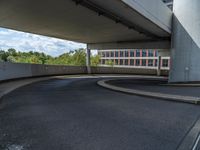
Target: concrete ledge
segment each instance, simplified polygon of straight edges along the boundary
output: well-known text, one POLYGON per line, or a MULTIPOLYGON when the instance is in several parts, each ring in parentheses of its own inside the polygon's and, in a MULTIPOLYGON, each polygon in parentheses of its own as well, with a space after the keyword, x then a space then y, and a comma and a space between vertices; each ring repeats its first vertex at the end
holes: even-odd
MULTIPOLYGON (((30 64, 14 63, 2 62, 4 63, 0 63, 0 82, 3 81, 14 79, 26 78, 31 77, 51 76, 66 75, 86 74, 87 74, 87 67, 85 66, 75 66, 55 65, 50 65, 30 64)), ((110 67, 91 67, 91 74, 120 74, 139 75, 157 75, 157 71, 156 69, 152 69, 146 68, 148 69, 140 68, 136 68, 110 67)), ((162 75, 168 75, 168 71, 162 69, 161 74, 162 75)))
POLYGON ((139 90, 125 88, 112 85, 105 83, 111 80, 104 79, 106 80, 101 80, 97 82, 97 84, 105 88, 111 89, 112 90, 121 92, 131 94, 142 96, 148 97, 161 99, 173 101, 180 102, 188 103, 193 104, 200 104, 200 98, 198 97, 187 96, 175 95, 160 93, 155 92, 151 92, 139 90))

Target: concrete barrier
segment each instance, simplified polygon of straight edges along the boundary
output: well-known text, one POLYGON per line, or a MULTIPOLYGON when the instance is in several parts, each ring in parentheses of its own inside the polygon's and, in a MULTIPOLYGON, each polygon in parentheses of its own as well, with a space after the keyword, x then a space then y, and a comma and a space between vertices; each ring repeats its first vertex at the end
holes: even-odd
POLYGON ((55 65, 49 65, 31 64, 14 63, 10 63, 5 62, 1 63, 0 64, 0 81, 13 79, 31 77, 47 76, 56 75, 75 74, 85 74, 86 72, 87 71, 85 66, 73 66, 55 65))
MULTIPOLYGON (((86 66, 74 66, 54 65, 48 65, 34 64, 30 64, 14 63, 2 62, 4 63, 0 63, 0 81, 13 79, 31 77, 46 76, 59 75, 63 75, 82 74, 87 74, 87 70, 86 66)), ((150 69, 128 68, 123 68, 117 67, 119 68, 107 67, 91 67, 91 72, 94 74, 128 74, 147 75, 156 75, 157 73, 158 72, 154 69, 150 69)), ((168 71, 162 71, 161 75, 168 75, 168 71)))
MULTIPOLYGON (((122 68, 118 67, 91 67, 91 72, 94 74, 128 74, 143 75, 157 75, 157 71, 156 69, 142 68, 128 68, 120 67, 122 68)), ((168 70, 161 70, 161 75, 164 76, 168 76, 168 72, 169 74, 168 70)))

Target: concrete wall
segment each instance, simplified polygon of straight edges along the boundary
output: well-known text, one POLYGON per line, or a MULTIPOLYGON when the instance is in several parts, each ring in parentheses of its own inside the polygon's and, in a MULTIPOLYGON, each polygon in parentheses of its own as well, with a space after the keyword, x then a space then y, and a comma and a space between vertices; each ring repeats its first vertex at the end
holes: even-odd
MULTIPOLYGON (((117 67, 91 67, 91 70, 93 74, 127 74, 142 75, 157 75, 157 71, 156 69, 152 69, 136 68, 127 68, 121 67, 123 68, 117 67)), ((168 71, 166 70, 162 70, 161 73, 161 75, 166 76, 168 75, 168 71)))
MULTIPOLYGON (((61 75, 80 74, 87 74, 87 70, 86 66, 68 66, 46 65, 30 64, 10 63, 0 63, 0 81, 12 79, 22 78, 29 77, 46 76, 57 75, 61 75)), ((91 67, 91 72, 94 74, 131 74, 150 75, 156 75, 157 73, 158 72, 154 69, 140 69, 122 68, 102 67, 91 67)), ((162 71, 162 75, 168 75, 168 71, 162 71)))
POLYGON ((164 57, 169 57, 171 55, 169 49, 167 50, 158 50, 158 55, 164 57))
POLYGON ((85 66, 66 66, 48 65, 29 64, 11 63, 0 63, 0 81, 4 80, 20 78, 28 77, 45 76, 55 75, 74 74, 83 74, 87 71, 85 66))
POLYGON ((171 58, 172 64, 170 73, 170 77, 169 81, 172 82, 181 82, 200 81, 200 65, 199 61, 200 57, 200 25, 200 17, 199 13, 200 5, 200 1, 198 0, 174 0, 174 7, 173 26, 172 43, 171 58))

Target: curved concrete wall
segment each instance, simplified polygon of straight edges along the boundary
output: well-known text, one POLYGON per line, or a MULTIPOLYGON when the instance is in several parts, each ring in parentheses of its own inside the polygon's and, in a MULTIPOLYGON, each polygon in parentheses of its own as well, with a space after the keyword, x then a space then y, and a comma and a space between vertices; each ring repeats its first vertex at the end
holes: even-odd
POLYGON ((55 75, 74 74, 85 74, 86 72, 87 71, 85 66, 70 66, 52 65, 48 65, 30 64, 12 63, 0 63, 0 81, 5 80, 20 78, 30 77, 45 76, 55 75))
MULTIPOLYGON (((86 66, 74 66, 54 65, 47 65, 31 64, 11 63, 0 63, 0 81, 13 79, 31 77, 43 76, 60 75, 80 74, 87 74, 87 70, 86 66)), ((122 68, 102 67, 91 67, 91 72, 94 74, 131 74, 150 75, 156 75, 157 73, 158 72, 154 69, 144 69, 122 68)), ((162 75, 168 75, 168 71, 162 71, 162 75)))
MULTIPOLYGON (((157 70, 155 69, 138 68, 128 68, 112 67, 92 67, 91 70, 92 73, 95 74, 127 74, 142 75, 157 75, 157 70)), ((164 76, 168 76, 169 71, 167 70, 161 70, 161 75, 164 76)))

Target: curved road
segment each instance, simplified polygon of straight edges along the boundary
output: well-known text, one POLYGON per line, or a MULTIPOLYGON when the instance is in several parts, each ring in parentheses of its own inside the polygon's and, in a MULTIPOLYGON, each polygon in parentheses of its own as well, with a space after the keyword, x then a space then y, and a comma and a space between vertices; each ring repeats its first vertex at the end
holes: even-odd
POLYGON ((188 104, 165 101, 124 94, 108 90, 98 86, 95 82, 99 80, 98 78, 73 78, 69 79, 55 79, 36 83, 19 88, 3 98, 0 104, 0 149, 3 150, 88 150, 175 150, 179 146, 187 132, 188 132, 199 117, 200 113, 199 106, 188 104))

